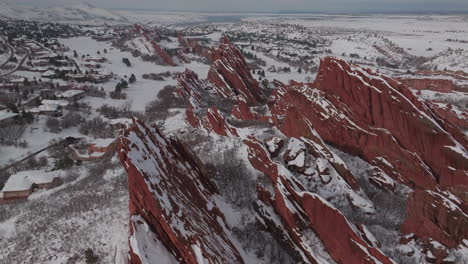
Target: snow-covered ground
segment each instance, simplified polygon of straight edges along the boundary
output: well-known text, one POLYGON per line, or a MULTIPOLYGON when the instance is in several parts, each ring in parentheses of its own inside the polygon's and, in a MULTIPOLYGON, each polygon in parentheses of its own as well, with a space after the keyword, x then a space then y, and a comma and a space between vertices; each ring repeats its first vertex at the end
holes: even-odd
MULTIPOLYGON (((24 203, 0 206, 0 263, 53 263, 60 264, 69 262, 76 263, 85 263, 85 252, 89 247, 99 258, 100 263, 125 263, 127 247, 128 195, 126 184, 126 175, 121 167, 97 164, 93 166, 106 166, 101 170, 87 170, 83 168, 76 168, 71 171, 66 179, 63 185, 55 189, 36 192, 24 203)), ((118 160, 114 159, 112 164, 117 164, 118 160)))
POLYGON ((158 73, 167 71, 174 72, 182 72, 187 68, 191 69, 201 76, 206 76, 210 65, 194 62, 182 66, 170 67, 155 64, 155 63, 143 61, 140 57, 133 57, 130 52, 123 52, 111 46, 110 42, 99 42, 88 37, 75 37, 77 38, 61 39, 59 41, 70 48, 70 52, 64 53, 72 58, 74 49, 78 52, 79 58, 77 58, 77 63, 83 63, 80 57, 84 54, 96 55, 97 51, 101 51, 101 56, 107 59, 107 62, 102 63, 102 71, 115 74, 116 78, 108 82, 101 85, 106 92, 114 91, 116 85, 122 79, 128 79, 131 74, 135 74, 137 80, 134 84, 130 84, 128 89, 123 90, 127 95, 127 100, 114 100, 108 97, 106 99, 96 98, 87 98, 93 107, 98 107, 103 104, 107 104, 117 106, 130 102, 132 110, 137 111, 144 111, 146 104, 155 99, 159 91, 167 85, 175 85, 178 81, 174 79, 168 79, 165 81, 146 80, 142 78, 142 74, 153 73, 158 73), (131 63, 131 67, 127 67, 122 61, 123 58, 128 58, 131 63), (102 52, 106 49, 107 53, 102 52))

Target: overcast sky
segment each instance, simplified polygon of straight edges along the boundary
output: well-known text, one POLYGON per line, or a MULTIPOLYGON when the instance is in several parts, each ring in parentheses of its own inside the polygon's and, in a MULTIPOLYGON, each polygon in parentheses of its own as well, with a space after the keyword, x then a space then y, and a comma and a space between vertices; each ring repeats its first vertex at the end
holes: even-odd
MULTIPOLYGON (((164 10, 195 11, 207 11, 214 12, 218 11, 227 12, 233 11, 238 12, 252 11, 257 12, 281 12, 290 11, 313 12, 332 12, 347 13, 351 12, 355 13, 362 12, 447 12, 451 11, 462 12, 468 12, 468 0, 364 0, 262 0, 89 0, 87 2, 98 7, 109 8, 116 8, 164 10)), ((0 2, 6 1, 17 4, 52 5, 56 5, 66 3, 76 4, 80 0, 0 0, 0 2)))

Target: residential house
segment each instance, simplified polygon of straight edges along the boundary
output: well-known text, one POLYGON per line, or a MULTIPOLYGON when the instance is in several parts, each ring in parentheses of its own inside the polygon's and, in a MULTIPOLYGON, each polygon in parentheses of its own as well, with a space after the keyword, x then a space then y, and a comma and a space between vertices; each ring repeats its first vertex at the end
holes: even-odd
POLYGON ((15 174, 11 175, 5 184, 0 194, 0 204, 2 204, 25 200, 35 191, 42 189, 50 189, 60 185, 62 181, 61 182, 61 177, 62 171, 54 171, 48 172, 37 170, 30 171, 22 171, 15 174))
POLYGON ((93 161, 102 159, 108 157, 110 157, 115 154, 116 148, 116 142, 115 138, 109 138, 105 139, 97 139, 89 143, 85 143, 81 142, 70 147, 72 150, 72 156, 75 160, 88 161, 93 161))
POLYGON ((58 95, 58 98, 62 98, 71 102, 84 98, 86 92, 82 90, 72 89, 73 90, 68 90, 58 95))
POLYGON ((2 111, 0 111, 0 127, 5 127, 14 122, 15 117, 19 116, 17 115, 19 114, 11 112, 4 110, 2 111))

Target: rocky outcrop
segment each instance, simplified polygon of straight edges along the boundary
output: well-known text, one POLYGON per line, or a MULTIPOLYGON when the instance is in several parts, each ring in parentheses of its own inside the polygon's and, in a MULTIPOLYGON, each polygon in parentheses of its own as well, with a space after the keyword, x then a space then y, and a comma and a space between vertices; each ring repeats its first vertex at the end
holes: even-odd
POLYGON ((257 114, 253 113, 249 107, 246 102, 241 101, 238 104, 233 107, 232 111, 232 115, 238 119, 243 120, 257 120, 260 118, 257 114))
POLYGON ((225 37, 221 39, 219 47, 212 50, 211 59, 214 61, 208 73, 208 79, 213 85, 213 87, 220 96, 227 98, 238 98, 238 101, 243 101, 250 105, 254 105, 265 100, 263 93, 257 81, 253 77, 245 60, 240 51, 230 42, 228 38, 225 37))
POLYGON ((176 66, 175 62, 173 60, 170 55, 166 52, 166 50, 161 47, 156 41, 157 41, 161 40, 159 34, 156 34, 156 37, 151 37, 144 28, 140 25, 135 25, 135 27, 139 33, 143 36, 145 40, 149 42, 157 54, 162 60, 165 63, 170 66, 176 66))
POLYGON ((129 258, 130 263, 155 263, 159 261, 165 263, 163 258, 176 259, 181 263, 240 263, 244 262, 226 230, 224 215, 220 212, 213 197, 217 192, 215 186, 211 183, 199 161, 188 148, 175 139, 167 138, 155 127, 149 127, 139 120, 135 120, 119 139, 119 154, 121 162, 128 174, 130 202, 130 236, 129 240, 130 248, 129 258), (154 244, 163 245, 155 248, 154 244), (161 254, 162 249, 167 254, 161 254))
POLYGON ((274 158, 278 156, 282 149, 284 145, 284 140, 278 137, 270 137, 265 140, 265 144, 267 148, 270 153, 272 158, 274 158))
POLYGON ((273 188, 266 188, 261 185, 257 187, 258 196, 260 201, 256 204, 256 209, 259 215, 262 228, 269 231, 286 249, 297 262, 308 263, 327 263, 333 260, 339 263, 392 263, 390 259, 365 239, 365 234, 361 233, 358 228, 351 223, 336 209, 329 203, 316 194, 307 192, 300 182, 296 180, 283 166, 272 161, 267 151, 257 139, 251 137, 243 141, 248 147, 249 159, 253 167, 267 175, 273 183, 273 188))
POLYGON ((457 86, 455 84, 452 80, 444 79, 419 78, 400 78, 399 81, 405 85, 411 88, 418 90, 428 90, 445 93, 449 93, 454 91, 457 90, 457 86))
POLYGON ((443 103, 438 103, 434 102, 436 103, 430 103, 428 104, 434 112, 440 116, 442 118, 447 120, 452 124, 463 130, 468 130, 468 111, 459 109, 459 108, 451 104, 443 103))
POLYGON ((442 93, 450 93, 456 91, 468 91, 468 74, 462 71, 435 71, 426 70, 422 71, 418 71, 410 75, 406 74, 398 77, 396 79, 409 87, 413 89, 420 90, 430 90, 442 93))
POLYGON ((217 108, 215 107, 211 107, 207 112, 206 119, 207 123, 206 128, 210 133, 212 131, 219 135, 224 136, 238 136, 237 130, 235 128, 228 124, 223 114, 219 112, 217 108))
POLYGON ((183 73, 179 74, 178 79, 177 91, 178 95, 184 98, 189 101, 192 107, 197 107, 202 104, 201 99, 201 90, 205 89, 206 87, 205 83, 201 80, 200 80, 198 75, 194 72, 188 69, 186 69, 183 73))
POLYGON ((296 171, 303 172, 305 171, 306 167, 306 147, 305 143, 295 138, 291 138, 288 143, 286 149, 284 156, 283 155, 284 160, 289 168, 296 171))
POLYGON ((190 61, 186 56, 185 52, 183 50, 179 50, 177 54, 178 59, 182 62, 185 63, 190 63, 190 61))
POLYGON ((439 184, 443 186, 468 185, 468 178, 465 173, 468 168, 467 142, 464 136, 448 122, 444 122, 435 116, 429 107, 415 97, 407 87, 393 80, 334 58, 324 58, 321 63, 317 78, 313 84, 298 84, 288 88, 283 97, 282 106, 275 105, 271 111, 276 116, 283 132, 290 137, 310 137, 312 126, 324 140, 348 152, 361 156, 371 164, 375 164, 396 180, 413 187, 432 189, 439 184), (283 119, 281 113, 285 113, 283 119))
POLYGON ((233 136, 238 137, 239 135, 235 127, 231 126, 227 121, 224 115, 214 106, 206 110, 197 110, 192 107, 186 108, 186 120, 193 128, 197 128, 205 131, 209 134, 214 133, 221 136, 233 136))
MULTIPOLYGON (((468 199, 461 199, 448 191, 427 191, 418 190, 410 194, 408 202, 408 216, 402 226, 402 232, 408 234, 414 234, 415 237, 423 241, 427 244, 432 240, 438 241, 448 248, 456 248, 463 240, 468 238, 468 211, 462 207, 468 203, 468 199)), ((462 191, 467 192, 466 188, 462 191)))

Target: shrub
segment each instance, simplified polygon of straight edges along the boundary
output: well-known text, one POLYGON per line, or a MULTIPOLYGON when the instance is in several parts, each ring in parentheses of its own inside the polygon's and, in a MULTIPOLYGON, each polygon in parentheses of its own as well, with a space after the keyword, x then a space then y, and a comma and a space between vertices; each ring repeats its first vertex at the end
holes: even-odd
POLYGON ((106 96, 106 92, 104 90, 93 87, 88 90, 87 95, 92 97, 105 98, 106 96))
POLYGON ((92 249, 88 248, 84 253, 85 253, 85 259, 87 264, 90 264, 97 263, 97 262, 99 258, 94 252, 92 249))
POLYGON ((54 118, 48 118, 46 122, 46 126, 49 130, 50 132, 55 133, 59 132, 60 130, 60 123, 58 119, 54 118))
POLYGON ((70 168, 74 165, 74 161, 70 156, 66 155, 65 156, 59 159, 55 160, 54 165, 54 169, 57 170, 65 170, 70 168))
POLYGON ((81 123, 80 129, 80 133, 93 136, 97 138, 109 138, 114 136, 114 130, 105 122, 99 117, 94 118, 94 119, 81 123))
POLYGON ((79 124, 83 121, 83 118, 79 113, 70 111, 62 118, 61 123, 61 127, 63 128, 67 128, 75 126, 79 124))
POLYGON ((184 108, 188 106, 187 100, 183 98, 176 95, 175 92, 176 86, 165 86, 158 94, 157 99, 148 103, 145 109, 145 113, 147 117, 151 120, 157 120, 164 119, 168 116, 169 109, 180 108, 184 108))

